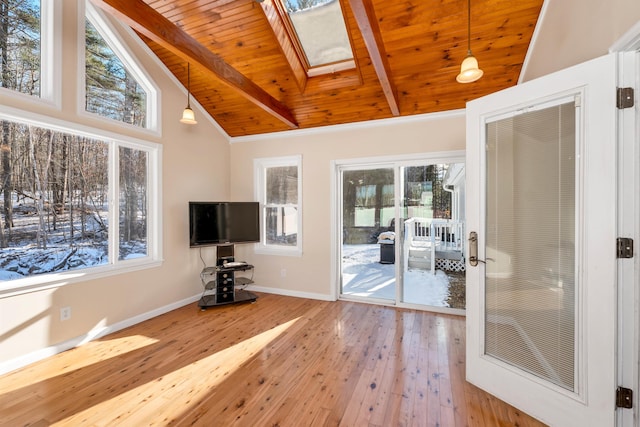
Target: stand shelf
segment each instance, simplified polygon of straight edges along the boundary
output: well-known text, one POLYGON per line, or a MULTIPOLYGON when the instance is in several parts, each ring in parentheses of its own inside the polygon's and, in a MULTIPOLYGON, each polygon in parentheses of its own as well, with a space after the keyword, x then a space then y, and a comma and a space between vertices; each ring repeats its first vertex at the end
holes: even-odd
POLYGON ((203 310, 209 307, 236 303, 249 302, 255 302, 258 297, 251 292, 241 289, 236 289, 236 286, 242 286, 254 283, 249 277, 236 277, 237 272, 253 271, 254 266, 249 264, 242 264, 232 266, 222 265, 214 267, 207 267, 202 270, 201 274, 201 278, 204 288, 203 294, 197 305, 203 310))

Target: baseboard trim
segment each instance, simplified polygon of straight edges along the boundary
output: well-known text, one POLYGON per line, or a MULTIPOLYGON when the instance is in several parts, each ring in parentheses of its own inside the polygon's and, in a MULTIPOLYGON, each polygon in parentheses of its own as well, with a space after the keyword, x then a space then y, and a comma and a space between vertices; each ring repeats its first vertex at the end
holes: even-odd
POLYGON ((194 296, 184 299, 116 323, 111 325, 95 328, 85 334, 57 344, 41 349, 5 362, 0 363, 0 375, 7 373, 73 348, 77 347, 91 341, 158 316, 192 303, 199 300, 201 293, 194 296))
POLYGON ((330 295, 314 293, 303 292, 293 291, 292 290, 258 286, 250 285, 246 289, 255 292, 260 292, 293 297, 310 299, 326 301, 336 301, 336 299, 331 297, 330 295))

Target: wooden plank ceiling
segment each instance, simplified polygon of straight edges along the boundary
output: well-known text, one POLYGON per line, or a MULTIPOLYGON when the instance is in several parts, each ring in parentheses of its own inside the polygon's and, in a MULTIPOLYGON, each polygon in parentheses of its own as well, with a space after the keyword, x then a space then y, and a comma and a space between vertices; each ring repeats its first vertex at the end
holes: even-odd
POLYGON ((91 0, 97 5, 132 27, 165 65, 187 87, 187 62, 191 67, 191 94, 231 137, 303 128, 309 128, 465 108, 465 102, 516 84, 544 0, 472 0, 471 5, 471 48, 485 74, 478 82, 460 85, 455 79, 461 62, 467 54, 467 0, 341 0, 357 68, 307 79, 291 59, 291 55, 278 41, 270 15, 274 0, 91 0))

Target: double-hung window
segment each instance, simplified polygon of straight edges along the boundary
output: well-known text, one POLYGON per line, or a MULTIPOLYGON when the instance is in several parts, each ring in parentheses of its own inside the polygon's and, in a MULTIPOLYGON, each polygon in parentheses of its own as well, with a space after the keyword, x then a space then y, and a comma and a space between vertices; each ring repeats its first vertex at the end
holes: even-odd
POLYGON ((302 252, 302 193, 301 156, 290 156, 277 158, 255 159, 256 195, 261 207, 261 241, 257 246, 257 252, 284 255, 300 256, 302 252))

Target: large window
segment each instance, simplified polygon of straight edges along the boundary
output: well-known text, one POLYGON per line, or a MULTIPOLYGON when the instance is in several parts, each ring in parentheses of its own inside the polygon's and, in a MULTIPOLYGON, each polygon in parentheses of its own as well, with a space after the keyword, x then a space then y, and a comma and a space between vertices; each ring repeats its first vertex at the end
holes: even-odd
POLYGON ((0 285, 0 291, 51 280, 51 274, 75 271, 106 271, 159 261, 159 243, 157 210, 159 146, 141 141, 118 140, 82 132, 58 124, 51 126, 43 122, 26 122, 0 117, 1 154, 0 161, 0 281, 9 281, 0 285))
POLYGON ((258 247, 258 251, 291 255, 300 255, 302 251, 301 216, 301 156, 267 159, 259 159, 255 160, 256 184, 256 194, 261 206, 261 241, 258 247))
POLYGON ((1 0, 0 8, 0 86, 25 94, 39 97, 41 93, 41 11, 40 0, 1 0))
MULTIPOLYGON (((78 32, 80 51, 78 74, 87 78, 79 78, 79 92, 85 94, 70 114, 74 123, 59 120, 5 105, 0 111, 0 295, 9 295, 86 279, 158 265, 161 260, 160 183, 161 145, 80 125, 73 115, 87 111, 111 120, 157 131, 158 90, 118 37, 117 33, 95 8, 81 0, 78 4, 79 14, 86 12, 86 22, 78 32)), ((43 109, 63 110, 61 87, 62 29, 62 1, 0 0, 0 90, 7 90, 8 99, 45 100, 43 109)), ((73 43, 64 43, 65 48, 74 47, 73 43)))

